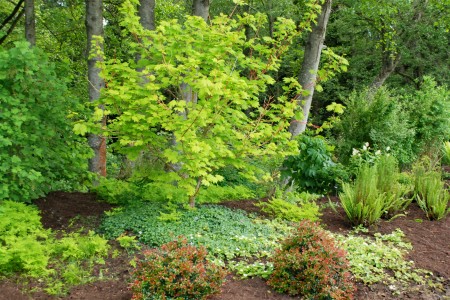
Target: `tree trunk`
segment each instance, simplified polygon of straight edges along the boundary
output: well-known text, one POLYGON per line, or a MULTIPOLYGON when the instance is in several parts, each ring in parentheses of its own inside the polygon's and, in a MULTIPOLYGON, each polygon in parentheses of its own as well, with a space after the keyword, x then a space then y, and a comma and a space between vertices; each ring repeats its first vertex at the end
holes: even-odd
POLYGON ((25 0, 25 36, 27 41, 29 42, 31 46, 35 46, 36 44, 36 39, 35 18, 35 9, 34 0, 25 0))
POLYGON ((140 4, 138 10, 141 25, 146 29, 151 30, 155 30, 155 16, 154 12, 155 8, 155 0, 140 0, 140 4))
POLYGON ((202 17, 206 22, 208 19, 209 15, 209 11, 210 1, 208 0, 193 0, 192 15, 202 17))
POLYGON ((400 60, 400 54, 398 54, 392 55, 391 52, 385 52, 384 54, 383 52, 382 66, 380 71, 372 83, 370 89, 371 91, 375 91, 379 89, 384 83, 389 76, 394 72, 400 60))
MULTIPOLYGON (((103 5, 102 0, 85 0, 86 4, 86 22, 87 38, 88 62, 89 100, 92 102, 100 98, 100 91, 105 85, 103 80, 100 76, 100 70, 96 65, 97 62, 102 60, 102 57, 90 55, 93 48, 93 43, 95 40, 95 45, 103 50, 103 42, 93 38, 96 36, 103 37, 103 5)), ((88 137, 89 146, 94 150, 94 156, 89 161, 89 170, 102 176, 106 176, 106 139, 100 135, 90 134, 88 137)), ((103 126, 106 126, 106 119, 101 120, 103 126)))
POLYGON ((306 92, 306 95, 299 95, 296 100, 303 111, 303 120, 292 119, 289 130, 293 138, 305 131, 310 109, 315 87, 322 48, 326 33, 326 29, 332 6, 332 0, 326 0, 322 7, 321 13, 317 20, 317 24, 313 26, 308 38, 305 48, 303 61, 299 75, 298 80, 300 84, 306 92))

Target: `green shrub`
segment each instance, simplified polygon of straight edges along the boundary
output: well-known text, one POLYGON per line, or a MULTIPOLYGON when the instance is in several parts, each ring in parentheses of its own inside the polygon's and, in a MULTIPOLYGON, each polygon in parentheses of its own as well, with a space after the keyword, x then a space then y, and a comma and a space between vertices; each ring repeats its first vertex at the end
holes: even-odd
POLYGON ((211 185, 201 191, 198 197, 198 203, 218 203, 222 201, 229 200, 252 199, 256 197, 255 193, 246 186, 242 185, 227 186, 211 185))
POLYGON ((274 269, 267 283, 276 290, 291 295, 299 295, 311 299, 352 299, 355 288, 350 279, 349 267, 348 262, 345 257, 346 253, 337 247, 332 237, 330 236, 316 224, 308 221, 303 221, 298 226, 291 236, 281 243, 281 249, 277 250, 271 259, 274 269))
POLYGON ((425 171, 421 166, 414 168, 415 176, 415 188, 416 200, 420 207, 426 214, 428 219, 433 220, 439 220, 445 217, 448 212, 449 212, 448 203, 450 199, 450 194, 441 178, 441 173, 434 171, 425 171))
POLYGON ((67 116, 71 112, 79 110, 76 102, 67 90, 64 80, 57 77, 54 66, 48 62, 47 57, 36 47, 30 48, 28 43, 18 42, 12 49, 0 49, 0 171, 0 200, 4 199, 28 202, 56 188, 72 189, 81 187, 87 179, 87 158, 90 152, 83 138, 75 136, 72 131, 72 125, 67 116))
POLYGON ((315 193, 322 193, 331 191, 337 184, 336 179, 345 177, 345 173, 339 164, 335 163, 332 159, 332 155, 326 142, 322 137, 312 137, 306 134, 298 136, 299 148, 299 154, 287 157, 282 168, 282 175, 290 180, 288 184, 294 184, 300 192, 305 191, 315 193))
POLYGON ((303 220, 317 221, 320 215, 319 208, 317 204, 313 202, 305 202, 300 204, 300 206, 293 204, 282 199, 277 198, 273 198, 267 202, 261 202, 256 205, 261 207, 263 211, 273 216, 284 220, 297 222, 303 220))
POLYGON ((388 146, 391 150, 391 154, 395 156, 401 164, 410 163, 415 159, 414 144, 414 126, 411 125, 407 114, 399 102, 389 91, 384 88, 379 88, 374 95, 371 90, 365 90, 361 92, 353 92, 345 102, 347 108, 341 117, 341 121, 335 126, 336 140, 336 152, 341 162, 347 163, 351 155, 353 150, 368 142, 373 147, 374 151, 384 151, 388 146))
POLYGON ((179 239, 163 245, 159 248, 144 252, 145 258, 138 263, 137 267, 132 276, 134 280, 130 287, 133 292, 133 299, 182 299, 189 300, 206 299, 208 296, 219 293, 226 274, 223 269, 206 260, 207 252, 204 247, 196 247, 188 244, 187 238, 180 238, 179 239))
POLYGON ((91 187, 91 191, 97 194, 99 198, 111 204, 126 204, 134 200, 140 196, 138 191, 138 187, 132 183, 123 180, 104 178, 100 178, 98 185, 91 187))
POLYGON ((56 239, 52 231, 43 229, 39 216, 39 212, 35 207, 11 201, 2 201, 0 205, 0 275, 8 276, 16 273, 25 277, 39 278, 48 293, 57 294, 64 293, 70 285, 82 284, 92 279, 89 276, 95 264, 105 263, 103 259, 108 253, 109 246, 106 240, 92 232, 85 235, 74 233, 67 235, 63 235, 60 239, 56 239))
POLYGON ((414 151, 416 155, 420 155, 427 154, 432 156, 439 155, 442 143, 450 137, 450 92, 446 86, 438 86, 435 80, 429 76, 425 76, 419 90, 410 95, 400 98, 408 115, 408 119, 415 131, 414 142, 414 151))
POLYGON ((49 230, 45 230, 40 222, 40 218, 38 210, 33 207, 10 201, 4 201, 0 203, 0 275, 7 275, 18 272, 26 274, 32 277, 39 277, 49 274, 47 267, 50 257, 48 240, 52 237, 49 230))
POLYGON ((386 195, 378 190, 377 185, 377 171, 375 167, 371 167, 367 165, 363 165, 359 171, 353 183, 344 183, 342 187, 342 192, 339 193, 340 200, 348 218, 353 225, 361 225, 368 226, 373 224, 381 217, 384 212, 384 206, 386 195))

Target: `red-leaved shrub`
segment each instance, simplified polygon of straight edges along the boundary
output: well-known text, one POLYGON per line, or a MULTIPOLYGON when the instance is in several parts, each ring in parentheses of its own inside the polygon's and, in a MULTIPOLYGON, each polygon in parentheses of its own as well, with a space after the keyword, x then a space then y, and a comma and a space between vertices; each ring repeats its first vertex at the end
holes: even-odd
POLYGON ((207 296, 218 293, 226 275, 225 270, 211 263, 206 260, 207 250, 203 247, 197 247, 188 244, 186 238, 179 238, 178 240, 167 243, 158 248, 144 252, 144 259, 140 261, 132 275, 134 280, 130 287, 133 292, 133 299, 140 300, 162 300, 177 299, 190 300, 205 299, 207 296))
POLYGON ((337 247, 332 237, 330 236, 315 223, 305 220, 300 223, 291 237, 282 242, 282 246, 271 259, 274 265, 274 270, 267 283, 276 290, 280 292, 287 293, 291 295, 300 295, 306 297, 306 299, 336 299, 353 299, 353 295, 355 287, 351 280, 345 251, 337 247))

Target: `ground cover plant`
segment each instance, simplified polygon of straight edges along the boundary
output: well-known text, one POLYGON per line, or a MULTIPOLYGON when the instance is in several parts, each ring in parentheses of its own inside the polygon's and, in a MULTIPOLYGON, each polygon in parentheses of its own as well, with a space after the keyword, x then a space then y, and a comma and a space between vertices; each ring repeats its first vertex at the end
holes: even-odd
POLYGON ((292 228, 284 221, 255 219, 242 211, 233 211, 221 206, 205 205, 193 210, 178 210, 183 212, 174 220, 168 220, 159 213, 165 209, 165 203, 159 202, 139 202, 128 207, 111 212, 101 225, 100 230, 108 238, 116 238, 125 232, 132 232, 141 242, 153 247, 157 247, 169 242, 181 235, 186 237, 192 244, 206 247, 209 259, 221 266, 228 264, 232 270, 243 276, 253 276, 252 272, 263 272, 272 266, 266 264, 265 260, 278 245, 279 240, 287 234, 292 228), (239 261, 235 261, 238 257, 239 261))

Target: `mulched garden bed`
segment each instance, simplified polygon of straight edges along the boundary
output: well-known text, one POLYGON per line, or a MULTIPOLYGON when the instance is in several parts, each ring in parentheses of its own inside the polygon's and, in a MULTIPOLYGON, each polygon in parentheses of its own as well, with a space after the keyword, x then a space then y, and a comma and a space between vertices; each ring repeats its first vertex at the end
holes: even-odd
MULTIPOLYGON (((425 287, 411 287, 410 290, 399 296, 393 295, 387 286, 381 284, 368 287, 358 283, 358 289, 355 299, 408 299, 427 300, 450 299, 450 216, 440 221, 428 221, 423 213, 414 202, 405 214, 390 221, 383 220, 371 229, 369 234, 374 232, 389 233, 398 227, 402 230, 414 248, 410 253, 408 259, 413 260, 416 266, 431 271, 436 276, 444 278, 444 292, 432 291, 425 287)), ((130 270, 129 257, 124 255, 114 258, 110 257, 102 268, 107 279, 73 288, 66 297, 53 297, 41 292, 30 295, 25 295, 20 292, 19 284, 11 280, 0 281, 0 299, 10 300, 41 299, 48 299, 123 300, 131 298, 131 292, 126 288, 130 270)), ((42 221, 45 227, 57 230, 70 230, 84 226, 92 228, 99 224, 100 218, 104 211, 111 209, 111 205, 105 203, 97 202, 94 194, 55 192, 34 202, 41 211, 42 221)), ((256 278, 244 280, 237 279, 230 275, 222 290, 221 294, 210 298, 214 300, 223 300, 296 299, 285 295, 279 294, 270 289, 262 279, 256 278)), ((329 206, 323 210, 322 222, 329 231, 345 233, 351 230, 351 226, 345 217, 345 213, 337 204, 336 212, 329 206)), ((255 200, 226 201, 222 204, 230 208, 242 209, 249 212, 258 213, 260 208, 254 206, 255 200)), ((324 198, 319 201, 323 204, 331 203, 338 203, 338 198, 324 198)))

